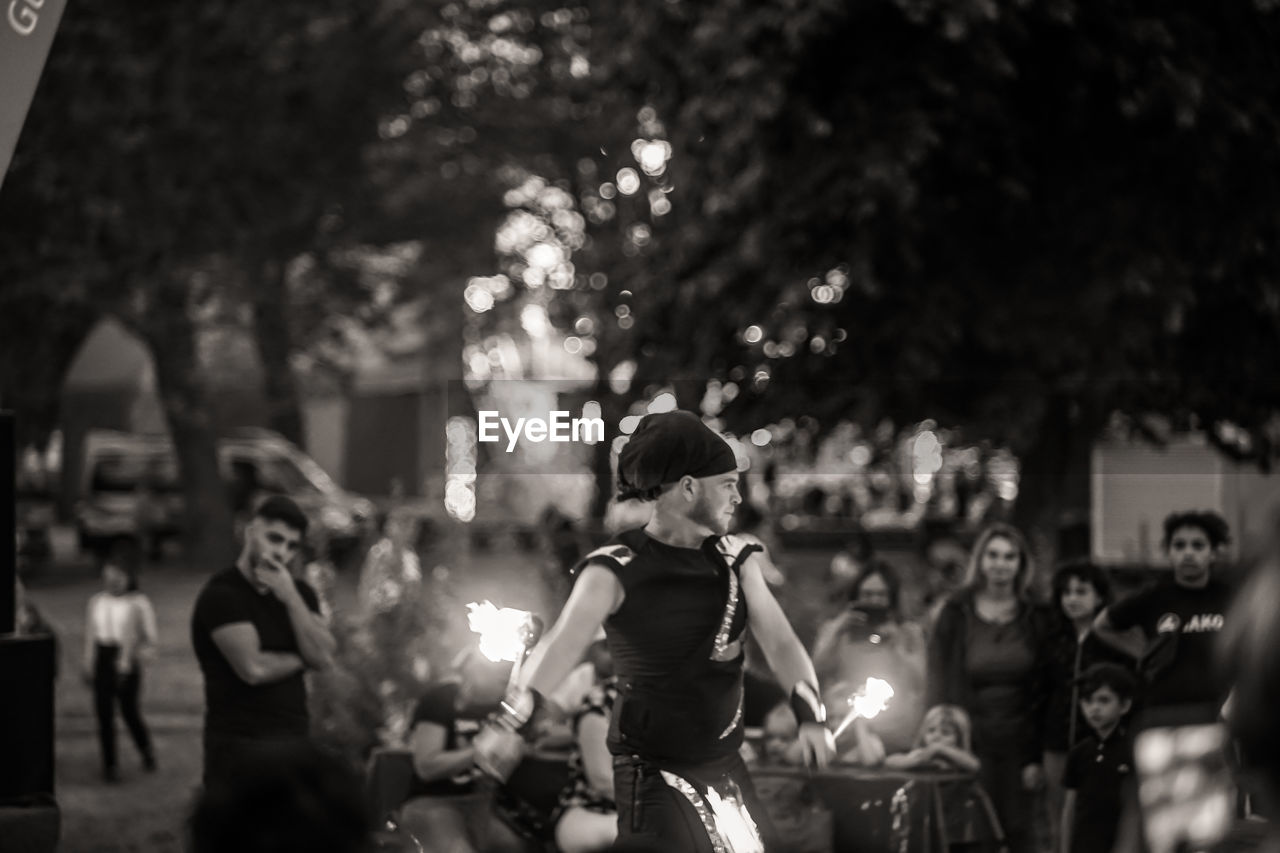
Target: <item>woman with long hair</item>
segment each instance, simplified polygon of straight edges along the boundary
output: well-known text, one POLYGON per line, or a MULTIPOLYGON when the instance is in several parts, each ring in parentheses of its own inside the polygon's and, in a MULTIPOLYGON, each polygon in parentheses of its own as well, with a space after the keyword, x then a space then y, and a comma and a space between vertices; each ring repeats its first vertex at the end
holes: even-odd
POLYGON ((981 762, 980 779, 994 804, 1012 853, 1027 853, 1034 848, 1034 818, 1044 780, 1041 763, 1044 711, 1047 692, 1045 669, 1049 624, 1046 611, 1033 600, 1030 591, 1036 570, 1026 540, 1015 527, 997 523, 983 530, 970 553, 963 587, 950 597, 939 613, 929 647, 928 707, 946 703, 964 708, 973 722, 973 750, 981 762))

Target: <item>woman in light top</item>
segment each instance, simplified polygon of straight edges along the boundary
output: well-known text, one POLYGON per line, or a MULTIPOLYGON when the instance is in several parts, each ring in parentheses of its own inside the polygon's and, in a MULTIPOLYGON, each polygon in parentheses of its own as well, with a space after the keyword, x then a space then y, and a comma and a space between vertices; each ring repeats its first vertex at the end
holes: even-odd
POLYGON ((115 707, 117 703, 147 771, 155 771, 156 764, 153 746, 139 707, 143 661, 152 658, 157 639, 155 614, 150 601, 138 588, 136 575, 128 571, 118 562, 108 561, 102 568, 103 590, 90 597, 86 614, 85 641, 83 666, 85 678, 93 687, 100 742, 104 781, 119 781, 115 735, 115 707))

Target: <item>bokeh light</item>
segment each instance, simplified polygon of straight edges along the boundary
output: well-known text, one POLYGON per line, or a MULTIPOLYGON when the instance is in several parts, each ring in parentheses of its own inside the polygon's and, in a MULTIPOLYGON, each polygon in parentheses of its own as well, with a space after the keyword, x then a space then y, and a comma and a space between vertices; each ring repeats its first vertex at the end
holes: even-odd
POLYGON ((678 408, 678 402, 674 394, 667 392, 662 392, 655 397, 647 406, 647 413, 658 413, 674 411, 678 408))
POLYGON ((446 428, 446 477, 444 501, 446 510, 450 516, 464 523, 474 520, 476 509, 476 496, 475 492, 477 432, 476 423, 469 417, 455 416, 449 419, 446 428))
POLYGON ((633 195, 640 189, 640 178, 635 169, 628 167, 624 167, 617 172, 616 179, 618 191, 624 195, 633 195))
POLYGON ((487 289, 480 285, 473 283, 465 287, 464 299, 471 310, 477 313, 483 313, 492 309, 495 303, 494 295, 487 289))
POLYGON ((655 140, 637 139, 632 143, 631 148, 632 153, 644 173, 651 177, 658 177, 664 173, 672 152, 670 144, 664 140, 655 140))

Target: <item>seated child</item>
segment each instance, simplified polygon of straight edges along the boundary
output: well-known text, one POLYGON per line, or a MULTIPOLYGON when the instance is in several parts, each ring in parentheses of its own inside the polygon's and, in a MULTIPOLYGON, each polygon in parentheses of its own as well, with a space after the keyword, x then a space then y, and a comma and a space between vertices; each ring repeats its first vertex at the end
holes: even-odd
POLYGON ((593 853, 609 849, 617 837, 617 811, 614 799, 612 762, 606 743, 612 710, 616 696, 616 686, 611 678, 603 680, 589 691, 574 716, 576 747, 570 760, 570 783, 560 795, 560 813, 554 828, 556 847, 562 853, 593 853))
POLYGON ((952 705, 936 705, 925 714, 913 749, 906 753, 891 755, 884 760, 884 766, 889 769, 951 771, 972 775, 976 777, 937 782, 948 849, 953 853, 961 851, 997 851, 1005 846, 1003 832, 987 794, 976 778, 981 763, 971 750, 971 726, 968 715, 962 708, 952 705))
POLYGON ((980 762, 970 749, 970 725, 967 713, 960 707, 953 705, 937 705, 930 709, 924 717, 913 749, 906 753, 891 755, 885 759, 884 766, 890 769, 947 769, 976 774, 980 767, 980 762))
POLYGON ((1070 750, 1063 776, 1064 796, 1060 853, 1094 853, 1113 850, 1125 801, 1133 798, 1129 789, 1134 783, 1132 745, 1121 721, 1130 709, 1136 688, 1136 678, 1126 667, 1110 663, 1098 663, 1087 669, 1080 679, 1080 703, 1086 722, 1095 733, 1070 750))
MULTIPOLYGON (((765 772, 755 778, 756 788, 778 839, 777 853, 831 853, 833 840, 833 818, 830 808, 817 795, 811 779, 785 774, 770 774, 765 772)), ((782 702, 772 708, 764 719, 764 736, 758 758, 762 764, 800 766, 805 762, 798 740, 798 723, 788 703, 782 702)))
MULTIPOLYGON (((798 725, 793 712, 786 701, 771 708, 764 721, 764 734, 759 760, 766 763, 800 766, 804 764, 803 750, 798 741, 798 725)), ((856 719, 837 743, 841 762, 871 767, 879 766, 884 758, 884 750, 879 738, 865 727, 863 719, 856 719), (847 742, 855 738, 857 742, 847 748, 847 742)))
POLYGON ((794 713, 785 701, 773 707, 765 716, 763 728, 764 732, 759 757, 760 761, 771 764, 800 765, 804 764, 802 748, 798 741, 798 724, 794 713))

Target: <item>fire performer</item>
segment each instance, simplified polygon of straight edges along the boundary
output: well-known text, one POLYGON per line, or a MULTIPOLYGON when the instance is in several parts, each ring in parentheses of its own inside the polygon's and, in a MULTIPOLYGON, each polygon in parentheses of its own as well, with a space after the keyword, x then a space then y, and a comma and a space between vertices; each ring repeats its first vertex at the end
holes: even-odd
POLYGON ((544 701, 584 653, 602 623, 614 661, 619 688, 609 734, 620 837, 644 836, 677 853, 742 853, 763 851, 770 831, 738 748, 742 744, 743 648, 749 627, 782 685, 789 686, 806 763, 824 767, 835 752, 812 663, 766 583, 755 545, 725 534, 740 497, 736 459, 731 447, 692 413, 679 411, 647 415, 619 456, 619 498, 654 502, 652 516, 643 528, 622 533, 579 563, 575 587, 555 626, 531 656, 518 684, 507 696, 501 713, 476 739, 477 763, 490 774, 505 779, 520 759, 523 738, 544 701))

